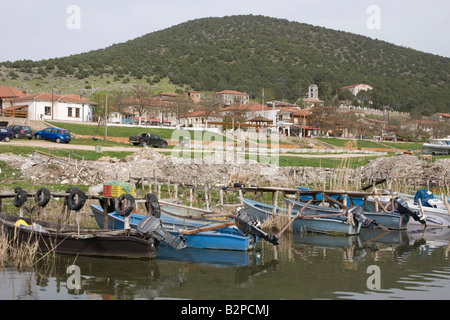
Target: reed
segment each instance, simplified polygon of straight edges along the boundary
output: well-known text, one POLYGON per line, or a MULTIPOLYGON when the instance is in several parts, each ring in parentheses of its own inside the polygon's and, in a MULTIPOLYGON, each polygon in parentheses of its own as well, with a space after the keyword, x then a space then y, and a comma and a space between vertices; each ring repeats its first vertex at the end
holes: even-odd
POLYGON ((38 258, 41 257, 41 252, 40 254, 38 243, 33 241, 23 242, 19 243, 18 239, 16 238, 9 240, 5 237, 1 236, 0 239, 0 266, 13 266, 20 269, 27 268, 31 268, 35 263, 38 258))

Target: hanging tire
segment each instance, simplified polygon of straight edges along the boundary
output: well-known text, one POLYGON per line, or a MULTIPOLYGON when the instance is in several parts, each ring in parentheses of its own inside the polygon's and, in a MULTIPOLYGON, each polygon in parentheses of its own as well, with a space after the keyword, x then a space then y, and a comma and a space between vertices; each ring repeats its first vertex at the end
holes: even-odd
POLYGON ((146 203, 145 201, 145 206, 148 214, 153 216, 157 218, 160 218, 161 216, 161 211, 158 199, 156 195, 155 194, 147 193, 145 197, 146 203))
POLYGON ((126 217, 130 215, 134 209, 135 205, 135 201, 134 197, 128 194, 122 194, 116 201, 115 206, 115 210, 118 215, 126 217), (127 201, 127 205, 123 207, 123 203, 126 199, 127 201))
POLYGON ((19 208, 23 206, 27 200, 27 198, 28 196, 26 191, 19 187, 16 187, 14 191, 15 191, 14 204, 17 208, 19 208))
POLYGON ((78 189, 74 187, 67 189, 66 193, 70 193, 70 194, 67 198, 67 205, 70 210, 77 211, 81 210, 84 206, 86 202, 86 195, 83 191, 78 189), (78 199, 76 199, 76 196, 78 196, 78 199))
POLYGON ((102 208, 104 211, 105 204, 108 204, 107 211, 107 213, 111 213, 115 212, 115 203, 113 199, 106 199, 100 198, 99 201, 102 208))
POLYGON ((45 188, 40 188, 36 193, 35 198, 35 202, 38 206, 43 207, 47 206, 51 198, 51 194, 49 190, 45 188))

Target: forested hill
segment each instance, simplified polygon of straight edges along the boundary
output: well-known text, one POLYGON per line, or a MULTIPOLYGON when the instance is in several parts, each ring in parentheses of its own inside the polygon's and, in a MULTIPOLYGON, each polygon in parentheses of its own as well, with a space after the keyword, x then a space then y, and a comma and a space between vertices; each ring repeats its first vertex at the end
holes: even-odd
MULTIPOLYGON (((415 108, 431 112, 450 112, 450 59, 425 53, 357 35, 274 18, 248 15, 219 18, 207 18, 191 21, 126 42, 103 49, 63 58, 32 62, 32 67, 43 67, 46 72, 61 77, 70 75, 81 79, 90 75, 113 74, 120 79, 127 77, 157 82, 162 78, 169 77, 173 83, 187 86, 197 91, 219 91, 229 89, 250 93, 253 99, 259 97, 263 88, 271 98, 295 102, 301 95, 306 93, 309 85, 314 83, 319 85, 321 98, 331 105, 335 96, 341 92, 341 87, 365 82, 374 87, 373 98, 376 106, 389 105, 399 110, 408 111, 415 108)), ((23 68, 28 61, 3 64, 12 67, 23 68)))

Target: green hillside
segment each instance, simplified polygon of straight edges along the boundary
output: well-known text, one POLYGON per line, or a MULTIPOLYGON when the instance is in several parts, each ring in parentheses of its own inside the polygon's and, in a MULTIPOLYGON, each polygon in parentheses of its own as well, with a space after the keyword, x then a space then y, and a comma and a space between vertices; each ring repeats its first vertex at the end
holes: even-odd
POLYGON ((37 79, 45 82, 54 81, 66 82, 72 80, 84 83, 84 89, 89 89, 92 83, 96 88, 96 81, 101 82, 103 86, 141 81, 155 84, 168 77, 173 85, 201 91, 219 91, 227 89, 237 90, 249 93, 253 99, 260 99, 262 88, 266 90, 266 99, 276 99, 294 102, 306 92, 309 85, 315 83, 319 85, 320 97, 329 104, 336 104, 341 91, 340 87, 360 83, 367 83, 375 88, 372 98, 376 106, 389 105, 400 111, 410 111, 414 109, 425 114, 437 112, 450 112, 450 59, 425 53, 357 35, 274 18, 248 15, 219 18, 208 18, 191 21, 107 48, 73 56, 36 62, 28 61, 4 62, 0 71, 0 78, 5 83, 14 79, 21 80, 25 71, 30 84, 37 79))

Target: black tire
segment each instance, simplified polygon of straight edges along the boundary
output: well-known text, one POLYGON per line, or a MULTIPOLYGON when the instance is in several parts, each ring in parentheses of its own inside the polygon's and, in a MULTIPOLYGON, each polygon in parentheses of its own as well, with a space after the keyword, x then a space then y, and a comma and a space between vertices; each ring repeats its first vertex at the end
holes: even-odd
POLYGON ((163 143, 162 146, 163 149, 166 149, 168 145, 166 144, 168 143, 163 143))
POLYGON ((67 189, 66 193, 70 193, 70 194, 67 198, 67 205, 70 210, 78 211, 82 209, 84 206, 86 202, 86 195, 83 191, 78 189, 74 187, 67 189), (78 196, 78 199, 76 199, 76 196, 78 196))
POLYGON ((17 132, 14 136, 15 139, 19 139, 19 135, 17 132))
POLYGON ((115 203, 113 199, 108 199, 100 198, 99 201, 102 208, 104 211, 105 204, 108 203, 107 213, 111 213, 115 212, 115 203))
POLYGON ((38 206, 43 207, 45 207, 49 202, 51 198, 51 194, 49 190, 45 188, 42 188, 38 190, 35 195, 35 202, 38 206))
POLYGON ((126 217, 130 215, 134 209, 135 205, 135 201, 134 197, 128 194, 122 194, 116 201, 115 206, 115 210, 117 214, 121 216, 126 217), (125 200, 127 200, 127 206, 122 209, 122 205, 125 200))
POLYGON ((148 193, 145 197, 146 203, 145 201, 145 206, 148 214, 153 216, 157 218, 160 218, 161 216, 161 210, 157 196, 155 194, 148 193))
POLYGON ((57 138, 56 141, 56 143, 60 143, 63 141, 59 138, 57 138))
POLYGON ((4 140, 6 142, 10 142, 11 138, 10 140, 10 137, 5 137, 4 140))
POLYGON ((42 136, 41 138, 41 135, 37 134, 39 135, 36 135, 36 139, 39 140, 41 140, 42 136))
POLYGON ((18 187, 16 188, 15 189, 15 194, 16 194, 14 198, 14 206, 16 206, 18 208, 22 207, 25 203, 27 200, 27 198, 28 196, 26 191, 19 187, 18 187))

